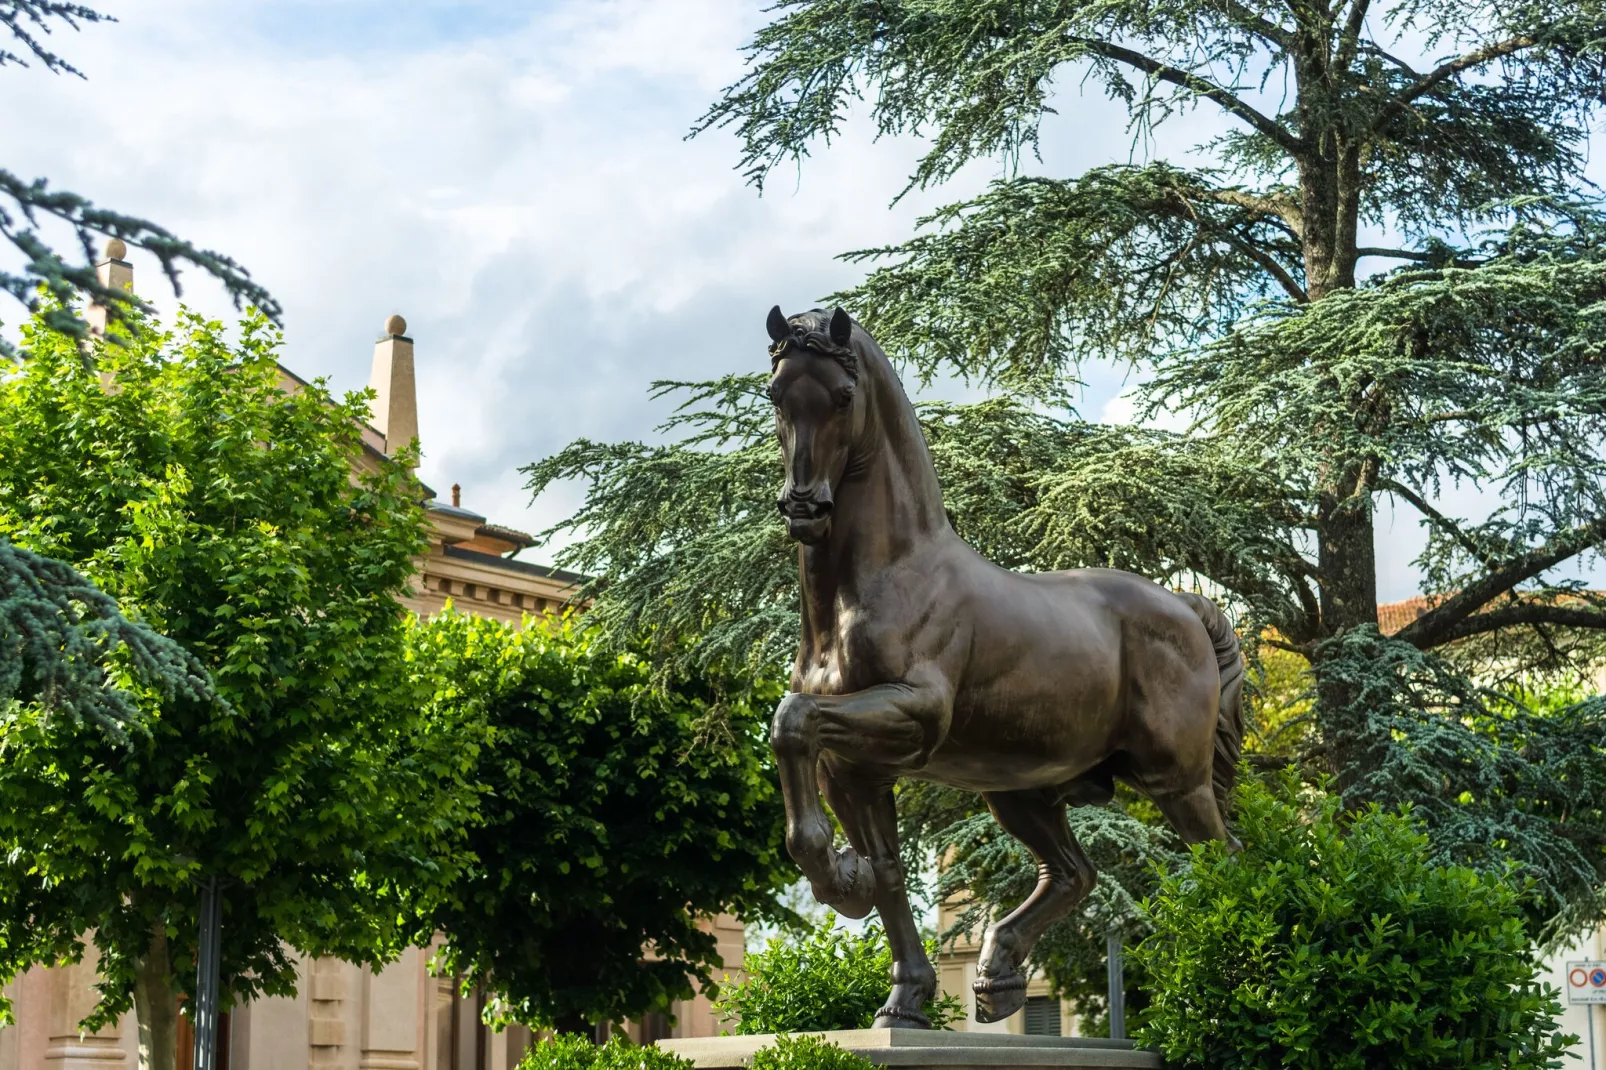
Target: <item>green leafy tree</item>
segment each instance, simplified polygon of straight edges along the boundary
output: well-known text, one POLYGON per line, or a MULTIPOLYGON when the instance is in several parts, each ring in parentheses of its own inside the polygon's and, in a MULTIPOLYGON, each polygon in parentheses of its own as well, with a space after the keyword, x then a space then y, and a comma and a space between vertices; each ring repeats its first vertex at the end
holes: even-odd
MULTIPOLYGON (((829 918, 823 925, 804 932, 774 936, 763 950, 747 955, 744 979, 722 987, 713 1008, 739 1035, 868 1029, 885 1000, 893 960, 883 932, 874 925, 856 933, 839 928, 829 918)), ((963 1004, 950 993, 928 1001, 924 1010, 933 1027, 941 1029, 964 1016, 963 1004)))
MULTIPOLYGON (((70 568, 15 547, 0 545, 0 700, 33 699, 118 733, 135 712, 125 686, 133 678, 170 698, 178 692, 200 699, 197 688, 211 694, 203 672, 176 646, 137 622, 124 619, 113 602, 70 568)), ((78 298, 86 296, 102 306, 111 322, 124 322, 127 311, 144 307, 132 293, 103 285, 94 266, 94 244, 97 234, 144 247, 156 256, 177 293, 179 265, 192 264, 220 280, 237 304, 247 300, 277 321, 279 304, 230 258, 198 248, 147 220, 96 207, 75 193, 50 189, 45 179, 27 182, 0 168, 0 230, 0 234, 24 260, 20 270, 0 270, 0 288, 43 317, 52 328, 84 342, 90 327, 78 310, 78 298), (73 265, 49 246, 39 231, 40 220, 53 220, 74 230, 85 260, 73 265)), ((0 46, 0 67, 37 62, 52 74, 84 75, 46 44, 53 30, 115 20, 86 5, 55 0, 15 0, 0 10, 0 25, 9 35, 10 47, 0 46)), ((19 356, 10 340, 0 336, 0 360, 19 356)))
POLYGON ((476 860, 432 918, 447 938, 442 964, 469 985, 481 984, 499 996, 492 1015, 579 1032, 589 1023, 629 1020, 710 987, 721 964, 714 935, 698 924, 723 911, 756 918, 771 915, 774 894, 793 873, 784 852, 781 800, 768 760, 766 705, 780 696, 774 684, 758 688, 763 706, 723 698, 713 687, 697 681, 655 690, 643 658, 603 647, 577 624, 512 626, 448 612, 411 629, 416 685, 430 695, 428 713, 460 738, 482 740, 471 774, 481 793, 467 844, 476 860))
MULTIPOLYGON (((1606 539, 1606 381, 1599 358, 1606 341, 1606 222, 1584 176, 1585 134, 1606 92, 1606 7, 1598 0, 1340 0, 1255 6, 1234 0, 783 0, 748 49, 749 66, 698 125, 735 129, 747 175, 760 188, 774 167, 800 163, 859 114, 883 134, 927 139, 910 188, 940 185, 971 161, 1003 157, 1010 172, 975 198, 937 210, 905 244, 846 254, 874 267, 859 287, 835 296, 917 375, 960 374, 996 394, 981 403, 921 410, 955 529, 1000 564, 1027 570, 1109 565, 1208 590, 1233 604, 1245 635, 1306 662, 1315 691, 1296 756, 1335 775, 1348 805, 1439 797, 1446 782, 1479 783, 1424 812, 1440 858, 1498 868, 1513 859, 1539 884, 1538 913, 1574 927, 1602 917, 1606 820, 1599 793, 1564 811, 1537 777, 1471 777, 1465 762, 1519 763, 1550 728, 1472 684, 1544 673, 1584 675, 1602 656, 1606 604, 1575 579, 1606 539), (1024 173, 1060 84, 1101 89, 1126 111, 1137 134, 1202 109, 1224 118, 1228 131, 1182 159, 1136 159, 1065 176, 1024 173), (1377 636, 1376 514, 1384 502, 1421 518, 1429 610, 1393 637, 1377 636), (1085 424, 1063 402, 1090 361, 1135 366, 1140 425, 1085 424), (1483 487, 1488 510, 1460 518, 1434 504, 1451 485, 1483 487), (1420 687, 1425 657, 1454 689, 1420 687), (1153 426, 1162 411, 1189 421, 1182 434, 1153 426), (1382 710, 1366 700, 1381 690, 1405 700, 1382 710)), ((565 559, 597 575, 598 616, 610 630, 652 634, 663 665, 780 660, 795 639, 795 582, 769 502, 779 476, 759 376, 658 386, 686 398, 661 445, 577 443, 529 469, 532 490, 575 477, 589 486, 565 559)), ((1567 727, 1567 792, 1599 782, 1606 749, 1567 727)))
POLYGON ((221 980, 225 1003, 295 991, 294 950, 377 964, 428 931, 418 914, 455 871, 472 796, 462 780, 474 763, 473 749, 439 730, 409 690, 401 594, 425 545, 418 487, 404 466, 365 456, 359 434, 365 397, 332 398, 322 385, 287 384, 273 357, 279 338, 261 316, 248 317, 231 343, 220 324, 184 314, 173 333, 133 318, 123 344, 98 346, 93 372, 81 361, 77 341, 40 319, 24 332, 27 360, 0 383, 0 535, 23 548, 71 563, 138 619, 178 643, 209 672, 217 694, 143 695, 143 729, 122 740, 23 697, 4 706, 0 731, 0 980, 30 966, 79 959, 93 930, 102 999, 84 1026, 93 1029, 135 1006, 145 1067, 171 1068, 177 998, 194 978, 200 881, 214 875, 223 882, 221 980))
POLYGON ((1233 855, 1220 843, 1193 847, 1187 865, 1166 877, 1146 910, 1155 931, 1131 956, 1152 978, 1152 1002, 1138 1030, 1139 1043, 1155 1048, 1172 1063, 1214 1070, 1285 1067, 1342 1070, 1383 1066, 1403 1068, 1559 1068, 1574 1037, 1557 1035, 1555 991, 1542 984, 1514 885, 1464 867, 1434 865, 1428 839, 1410 814, 1375 807, 1348 813, 1337 795, 1303 790, 1295 774, 1285 771, 1267 786, 1241 781, 1237 813, 1245 850, 1233 855))

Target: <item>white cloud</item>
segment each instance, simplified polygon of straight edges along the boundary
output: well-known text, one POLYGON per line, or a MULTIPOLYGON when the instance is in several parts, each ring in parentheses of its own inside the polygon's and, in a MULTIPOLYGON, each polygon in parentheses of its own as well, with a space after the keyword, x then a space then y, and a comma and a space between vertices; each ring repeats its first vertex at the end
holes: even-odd
MULTIPOLYGON (((816 161, 796 191, 785 178, 760 200, 733 169, 737 146, 723 131, 684 141, 691 123, 741 69, 739 48, 760 16, 754 5, 730 0, 575 2, 553 5, 511 24, 498 13, 492 34, 430 35, 431 5, 400 14, 374 3, 301 8, 311 29, 299 37, 279 4, 152 0, 115 9, 124 22, 66 38, 61 45, 89 75, 87 82, 27 71, 0 78, 0 103, 14 122, 8 166, 161 223, 240 260, 285 304, 288 366, 348 389, 363 386, 378 325, 392 310, 405 314, 418 349, 424 477, 439 489, 462 481, 467 503, 506 522, 543 528, 573 505, 560 496, 530 507, 515 468, 579 437, 641 436, 666 412, 644 397, 652 377, 709 375, 754 364, 763 354, 762 316, 774 301, 799 308, 860 275, 831 259, 842 249, 899 238, 932 196, 887 209, 910 167, 915 148, 851 133, 843 150, 816 161), (395 23, 411 16, 416 35, 395 23)), ((217 288, 192 271, 184 299, 211 313, 228 313, 217 288)), ((136 251, 136 278, 143 293, 170 308, 171 296, 136 251)))
POLYGON ((1151 418, 1140 419, 1138 387, 1134 385, 1126 387, 1103 403, 1098 419, 1101 423, 1127 425, 1137 424, 1149 429, 1167 431, 1180 434, 1188 432, 1191 426, 1191 420, 1186 414, 1167 409, 1161 411, 1151 418))
MULTIPOLYGON (((956 182, 891 206, 919 151, 907 138, 874 142, 860 121, 801 171, 776 175, 762 200, 734 172, 739 146, 725 130, 687 141, 684 132, 742 69, 741 46, 765 17, 757 0, 562 0, 544 5, 436 0, 106 0, 123 22, 58 36, 57 45, 89 75, 87 82, 31 70, 0 73, 0 106, 9 121, 6 167, 153 219, 245 263, 286 306, 287 365, 346 390, 366 383, 372 343, 387 313, 402 312, 418 345, 423 476, 439 490, 461 481, 466 503, 509 524, 541 529, 574 508, 572 489, 529 504, 515 469, 577 438, 643 437, 668 409, 645 398, 649 379, 711 375, 760 364, 763 315, 776 300, 793 310, 858 279, 864 269, 833 260, 839 251, 900 240, 923 210, 979 189, 1002 165, 974 164, 956 182)), ((1132 143, 1119 109, 1071 84, 1045 130, 1043 171, 1058 175, 1130 157, 1132 143)), ((1085 405, 1108 421, 1131 415, 1122 371, 1090 368, 1085 405)), ((1203 110, 1174 119, 1157 133, 1162 149, 1200 142, 1223 126, 1203 110)), ((191 272, 185 298, 209 313, 229 313, 215 286, 191 272)), ((165 306, 173 304, 151 261, 135 258, 140 290, 165 306)))

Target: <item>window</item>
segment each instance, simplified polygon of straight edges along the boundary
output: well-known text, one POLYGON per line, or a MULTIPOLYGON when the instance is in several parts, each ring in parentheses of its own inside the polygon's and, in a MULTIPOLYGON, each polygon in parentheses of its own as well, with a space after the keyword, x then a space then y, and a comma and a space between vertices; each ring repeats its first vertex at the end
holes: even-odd
POLYGON ((1024 1031, 1027 1035, 1061 1036, 1061 1016, 1059 999, 1051 997, 1030 997, 1027 1001, 1024 1011, 1025 1016, 1024 1031))

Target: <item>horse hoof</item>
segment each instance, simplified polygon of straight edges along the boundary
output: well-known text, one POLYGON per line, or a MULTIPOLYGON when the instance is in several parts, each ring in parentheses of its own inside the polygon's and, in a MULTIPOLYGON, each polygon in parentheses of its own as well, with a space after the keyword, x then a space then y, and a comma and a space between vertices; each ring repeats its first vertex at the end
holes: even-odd
POLYGON ((877 1011, 872 1028, 931 1029, 931 1024, 928 1018, 920 1012, 889 1004, 877 1011))
POLYGON ((830 905, 841 915, 850 919, 862 919, 874 908, 875 880, 873 869, 867 861, 855 852, 848 850, 839 855, 836 883, 840 893, 830 905))
POLYGON ((1026 977, 1016 971, 996 978, 980 978, 973 985, 976 1007, 976 1020, 981 1023, 990 1023, 1000 1021, 1019 1011, 1026 1003, 1026 977))

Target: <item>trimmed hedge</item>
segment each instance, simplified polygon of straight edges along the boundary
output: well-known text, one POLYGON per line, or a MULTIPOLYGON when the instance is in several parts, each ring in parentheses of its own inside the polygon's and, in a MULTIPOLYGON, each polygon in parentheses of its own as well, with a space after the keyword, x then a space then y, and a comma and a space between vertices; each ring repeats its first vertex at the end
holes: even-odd
POLYGON ((1337 796, 1304 789, 1291 771, 1262 785, 1247 780, 1238 794, 1238 827, 1245 847, 1233 855, 1220 842, 1195 846, 1188 864, 1165 877, 1146 909, 1156 931, 1132 953, 1155 986, 1138 1038, 1174 1063, 1209 1070, 1366 1070, 1381 1067, 1427 1070, 1522 1070, 1559 1067, 1570 1038, 1556 1035, 1557 995, 1538 982, 1538 965, 1522 920, 1520 889, 1463 867, 1430 865, 1428 841, 1408 812, 1345 812, 1337 796))
POLYGON ((655 1046, 638 1046, 616 1036, 600 1047, 595 1045, 589 1037, 575 1034, 563 1034, 541 1041, 529 1048, 516 1070, 693 1070, 694 1064, 688 1059, 655 1046))
MULTIPOLYGON (((871 925, 857 935, 829 923, 800 937, 781 937, 770 940, 764 950, 746 956, 747 980, 722 987, 713 1007, 738 1035, 794 1033, 870 1028, 891 987, 891 952, 881 928, 871 925)), ((964 1014, 962 1003, 949 994, 930 1001, 922 1008, 935 1028, 944 1028, 964 1014)), ((935 956, 935 946, 928 946, 928 953, 935 956)))

